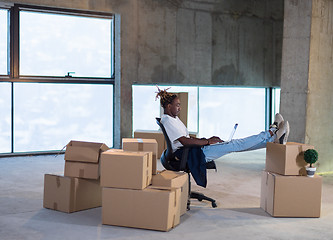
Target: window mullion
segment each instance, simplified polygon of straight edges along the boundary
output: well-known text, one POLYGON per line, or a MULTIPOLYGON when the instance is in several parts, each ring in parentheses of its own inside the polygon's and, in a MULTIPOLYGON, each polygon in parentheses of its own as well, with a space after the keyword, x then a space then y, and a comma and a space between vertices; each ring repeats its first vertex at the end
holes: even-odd
POLYGON ((18 7, 15 6, 11 8, 10 13, 10 63, 10 78, 19 78, 19 11, 18 7))

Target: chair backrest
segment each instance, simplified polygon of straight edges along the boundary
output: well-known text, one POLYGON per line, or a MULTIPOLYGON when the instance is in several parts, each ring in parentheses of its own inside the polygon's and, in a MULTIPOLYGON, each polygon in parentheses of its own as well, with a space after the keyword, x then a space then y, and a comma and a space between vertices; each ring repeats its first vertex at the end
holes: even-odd
MULTIPOLYGON (((189 170, 186 165, 187 159, 188 154, 191 147, 199 147, 194 145, 190 146, 184 147, 184 150, 181 161, 176 161, 173 152, 171 142, 162 123, 161 122, 161 118, 156 118, 156 122, 160 127, 162 131, 167 145, 167 149, 163 152, 160 158, 161 162, 165 169, 175 171, 189 171, 189 170)), ((213 169, 217 170, 216 166, 215 161, 211 161, 206 163, 206 168, 209 169, 213 169)))
POLYGON ((162 123, 161 122, 161 118, 156 118, 156 121, 162 131, 167 145, 167 149, 163 152, 160 158, 162 165, 168 170, 179 171, 179 169, 175 169, 170 163, 172 161, 174 161, 174 157, 175 159, 173 152, 171 142, 162 123))

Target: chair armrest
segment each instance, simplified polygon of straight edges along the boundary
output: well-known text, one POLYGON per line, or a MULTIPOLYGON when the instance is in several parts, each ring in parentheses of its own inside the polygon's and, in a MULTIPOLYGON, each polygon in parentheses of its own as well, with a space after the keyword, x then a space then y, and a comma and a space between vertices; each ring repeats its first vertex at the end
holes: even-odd
POLYGON ((188 156, 190 148, 191 147, 183 147, 183 151, 181 160, 180 161, 180 169, 178 170, 183 171, 187 172, 188 170, 187 164, 188 156))

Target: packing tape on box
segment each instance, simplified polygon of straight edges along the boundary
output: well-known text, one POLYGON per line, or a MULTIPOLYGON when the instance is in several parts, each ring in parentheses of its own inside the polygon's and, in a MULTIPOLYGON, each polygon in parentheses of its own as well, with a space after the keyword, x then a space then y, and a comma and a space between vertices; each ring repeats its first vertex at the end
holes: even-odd
POLYGON ((138 151, 143 151, 143 148, 144 144, 139 142, 138 145, 138 151))
POLYGON ((146 184, 148 187, 149 183, 149 179, 148 168, 146 171, 146 184))
POLYGON ((59 188, 61 184, 60 181, 60 177, 58 176, 56 176, 56 182, 57 188, 59 188))
POLYGON ((299 153, 303 153, 304 152, 303 147, 303 145, 298 145, 298 149, 299 153))
POLYGON ((175 194, 175 197, 174 206, 177 207, 177 192, 178 191, 174 190, 175 194))
POLYGON ((79 177, 82 178, 84 177, 84 169, 80 169, 79 172, 79 177))

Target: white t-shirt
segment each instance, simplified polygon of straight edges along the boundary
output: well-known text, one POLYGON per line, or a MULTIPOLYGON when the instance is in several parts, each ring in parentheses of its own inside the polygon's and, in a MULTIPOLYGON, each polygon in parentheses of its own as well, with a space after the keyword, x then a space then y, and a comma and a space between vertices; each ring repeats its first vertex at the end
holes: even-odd
POLYGON ((163 114, 161 118, 161 123, 162 123, 171 142, 172 148, 174 153, 178 148, 179 148, 183 146, 177 139, 178 139, 183 136, 188 137, 189 137, 189 133, 187 128, 177 116, 175 118, 170 116, 166 114, 163 114))

